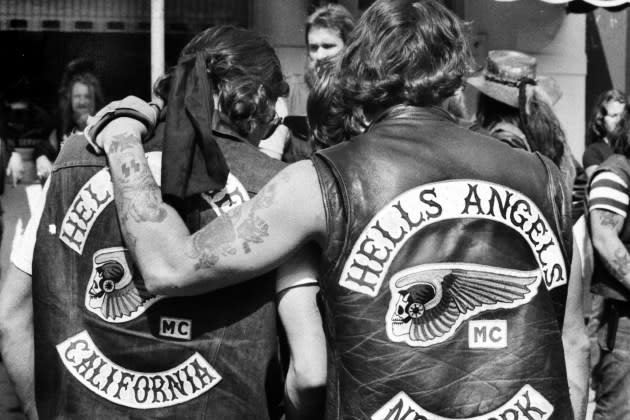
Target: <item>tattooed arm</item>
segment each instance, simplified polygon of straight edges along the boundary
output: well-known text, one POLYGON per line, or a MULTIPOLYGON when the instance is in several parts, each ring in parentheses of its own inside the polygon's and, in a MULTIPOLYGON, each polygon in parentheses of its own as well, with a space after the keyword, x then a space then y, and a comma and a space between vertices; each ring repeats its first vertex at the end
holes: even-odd
POLYGON ((593 209, 590 214, 590 222, 593 246, 603 261, 610 273, 627 288, 630 289, 630 255, 621 241, 619 235, 622 229, 624 222, 624 217, 613 212, 602 209, 593 209))
POLYGON ((321 243, 325 230, 324 210, 317 175, 310 161, 299 162, 285 169, 269 182, 254 198, 191 235, 181 218, 174 209, 163 202, 160 189, 151 175, 140 140, 140 135, 144 127, 137 121, 127 118, 119 118, 108 125, 101 133, 103 147, 107 154, 112 178, 118 215, 125 240, 144 278, 148 290, 154 293, 176 295, 197 294, 224 287, 255 277, 279 265, 307 241, 314 240, 321 243))

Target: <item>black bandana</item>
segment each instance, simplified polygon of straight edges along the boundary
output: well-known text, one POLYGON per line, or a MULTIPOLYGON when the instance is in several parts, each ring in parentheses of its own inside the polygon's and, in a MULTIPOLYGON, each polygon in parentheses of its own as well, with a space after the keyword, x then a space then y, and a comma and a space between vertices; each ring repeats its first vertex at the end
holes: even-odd
POLYGON ((170 195, 182 199, 204 192, 224 188, 229 171, 229 167, 212 134, 212 119, 214 114, 213 87, 209 80, 206 65, 206 57, 202 51, 197 53, 181 57, 172 76, 169 93, 162 161, 162 191, 165 196, 170 195))

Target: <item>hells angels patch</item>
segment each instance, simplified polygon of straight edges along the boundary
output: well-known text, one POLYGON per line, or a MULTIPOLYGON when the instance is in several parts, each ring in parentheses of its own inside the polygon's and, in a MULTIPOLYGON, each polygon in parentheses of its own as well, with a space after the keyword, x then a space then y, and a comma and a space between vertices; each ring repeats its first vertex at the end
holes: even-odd
MULTIPOLYGON (((80 189, 63 218, 59 235, 59 239, 67 246, 78 254, 82 255, 86 241, 98 217, 113 200, 113 185, 111 181, 111 175, 108 168, 103 168, 88 180, 80 189)), ((161 174, 160 169, 162 152, 148 152, 146 156, 151 172, 156 181, 160 186, 161 174)))
POLYGON ((148 409, 172 406, 189 401, 203 394, 215 386, 222 378, 200 354, 196 353, 182 363, 170 369, 159 372, 138 372, 113 363, 97 348, 87 331, 83 331, 67 339, 55 347, 67 371, 92 392, 116 404, 137 409, 148 409))
MULTIPOLYGON (((463 418, 458 418, 458 420, 493 420, 500 419, 523 420, 546 420, 550 418, 554 411, 554 406, 530 385, 525 385, 514 397, 500 407, 491 412, 479 416, 463 418)), ((457 419, 443 417, 432 413, 424 409, 416 403, 404 392, 400 392, 376 412, 371 416, 371 420, 454 420, 457 419)))
POLYGON ((409 268, 395 274, 390 281, 391 298, 386 319, 387 332, 389 339, 395 342, 404 342, 411 346, 424 347, 440 343, 451 337, 463 322, 482 312, 490 310, 515 308, 528 302, 536 295, 542 276, 541 270, 524 271, 504 269, 475 264, 452 263, 448 264, 427 264, 409 268))
POLYGON ((153 304, 165 297, 152 295, 145 290, 141 281, 133 281, 134 274, 133 265, 128 263, 127 249, 121 247, 114 247, 97 251, 94 255, 92 272, 85 292, 85 308, 107 322, 118 323, 126 322, 136 318, 142 314, 153 304))
POLYGON ((566 284, 568 277, 560 244, 544 215, 530 199, 519 192, 494 183, 472 180, 455 180, 427 184, 407 191, 395 198, 375 215, 355 242, 341 274, 339 284, 347 289, 376 298, 388 274, 391 263, 407 241, 428 226, 441 221, 456 219, 483 219, 500 223, 516 231, 528 244, 539 267, 544 284, 550 289, 566 284))
POLYGON ((111 181, 111 176, 108 169, 104 168, 95 174, 78 192, 63 219, 59 236, 60 240, 77 253, 82 254, 85 243, 97 218, 102 212, 113 200, 113 187, 111 181))

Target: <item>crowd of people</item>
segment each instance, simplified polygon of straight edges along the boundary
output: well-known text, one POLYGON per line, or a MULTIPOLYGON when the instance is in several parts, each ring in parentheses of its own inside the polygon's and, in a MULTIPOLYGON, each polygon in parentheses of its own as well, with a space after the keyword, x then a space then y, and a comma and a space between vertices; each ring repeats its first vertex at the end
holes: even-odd
POLYGON ((536 58, 517 51, 489 51, 483 71, 477 71, 461 20, 437 0, 376 0, 357 21, 341 6, 332 4, 316 10, 305 23, 307 61, 304 80, 284 77, 277 54, 264 36, 225 24, 200 32, 181 50, 177 63, 154 85, 154 103, 131 96, 105 105, 94 67, 82 60, 70 62, 59 91, 60 125, 37 153, 37 172, 44 182, 45 203, 32 217, 12 256, 12 265, 0 285, 0 351, 27 418, 398 419, 585 419, 590 388, 595 392, 595 419, 630 419, 630 253, 630 137, 630 112, 625 94, 614 89, 601 95, 595 109, 582 162, 576 161, 553 107, 563 94, 554 79, 537 75, 536 58), (473 110, 465 109, 464 89, 472 89, 478 98, 473 110))

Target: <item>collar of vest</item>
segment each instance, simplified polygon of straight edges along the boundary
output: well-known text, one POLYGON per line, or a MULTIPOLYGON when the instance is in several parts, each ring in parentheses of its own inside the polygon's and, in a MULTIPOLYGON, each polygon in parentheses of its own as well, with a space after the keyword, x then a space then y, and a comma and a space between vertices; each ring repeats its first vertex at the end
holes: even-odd
POLYGON ((387 109, 377 116, 367 129, 369 130, 376 125, 386 120, 401 119, 430 120, 440 120, 456 122, 455 118, 448 112, 440 107, 434 106, 420 107, 402 104, 400 104, 387 109))

